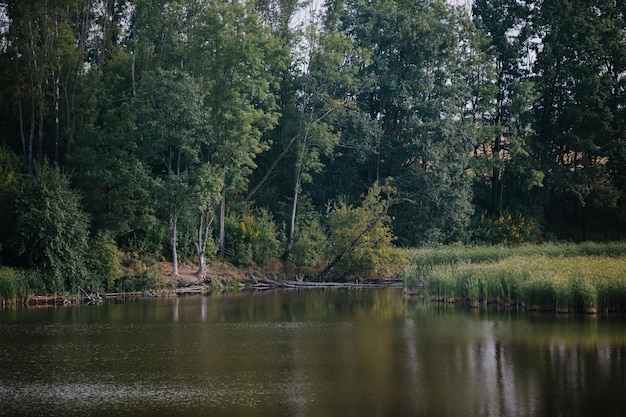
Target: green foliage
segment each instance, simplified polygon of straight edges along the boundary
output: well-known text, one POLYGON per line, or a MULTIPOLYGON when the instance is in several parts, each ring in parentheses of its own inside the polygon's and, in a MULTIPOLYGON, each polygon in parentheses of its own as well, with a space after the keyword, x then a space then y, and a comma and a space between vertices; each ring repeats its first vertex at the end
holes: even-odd
POLYGON ((524 216, 522 213, 505 211, 498 217, 494 219, 486 216, 483 214, 475 221, 472 227, 473 241, 494 244, 515 245, 525 243, 538 243, 541 239, 541 229, 536 221, 532 218, 524 216))
POLYGON ((112 290, 122 292, 133 292, 165 288, 164 278, 155 268, 148 268, 141 272, 136 272, 121 276, 115 280, 112 290))
POLYGON ((303 202, 300 206, 295 238, 289 254, 289 260, 293 262, 297 269, 302 272, 309 275, 316 275, 321 269, 327 261, 326 255, 322 249, 327 247, 328 243, 328 238, 321 221, 321 218, 307 202, 303 202))
MULTIPOLYGON (((394 275, 398 261, 392 243, 408 247, 475 242, 503 244, 493 249, 459 255, 442 248, 437 257, 500 259, 512 245, 519 254, 535 250, 518 245, 555 238, 580 241, 618 239, 626 236, 626 88, 625 10, 621 2, 474 0, 471 13, 444 0, 330 0, 322 13, 295 27, 290 24, 301 6, 294 0, 271 2, 211 2, 196 0, 145 0, 101 2, 66 0, 59 2, 9 1, 0 6, 4 30, 0 34, 0 251, 2 263, 32 269, 31 286, 52 291, 68 290, 79 281, 93 286, 138 288, 153 280, 142 275, 146 265, 126 265, 123 259, 127 255, 177 259, 195 250, 202 262, 216 252, 215 243, 242 265, 261 265, 280 252, 302 272, 313 274, 328 266, 336 276, 394 275), (392 177, 399 196, 380 212, 383 198, 362 197, 363 193, 392 177), (89 253, 68 250, 72 245, 85 248, 87 223, 92 236, 89 253), (242 199, 256 209, 241 212, 242 199), (71 172, 71 182, 54 178, 71 172), (279 243, 277 230, 287 237, 279 243)), ((603 277, 582 275, 576 283, 559 279, 545 288, 546 302, 566 308, 565 303, 600 304, 609 294, 596 285, 603 277)), ((523 287, 496 279, 482 280, 471 273, 456 288, 474 299, 480 294, 504 296, 523 287)), ((415 286, 438 265, 430 260, 406 276, 415 286)), ((586 245, 567 248, 566 253, 604 253, 621 249, 586 245)), ((562 245, 540 246, 545 253, 563 253, 562 245)), ((456 261, 449 262, 446 278, 456 272, 456 261)), ((542 285, 530 285, 524 290, 531 294, 542 285)))
POLYGON ((87 257, 88 261, 88 268, 90 273, 93 277, 95 282, 92 288, 103 288, 104 290, 111 291, 114 289, 114 284, 116 279, 123 275, 122 260, 122 255, 113 238, 105 233, 98 233, 95 238, 91 239, 89 252, 87 257))
POLYGON ((8 249, 11 244, 9 240, 15 229, 14 204, 16 181, 20 181, 21 164, 18 156, 14 153, 3 143, 0 147, 0 230, 4 230, 0 238, 0 257, 2 253, 3 245, 8 249))
POLYGON ((83 203, 86 211, 91 214, 92 229, 95 233, 104 232, 113 237, 118 245, 129 250, 159 253, 165 232, 165 225, 156 218, 156 202, 154 196, 157 189, 157 183, 152 177, 148 165, 140 159, 135 134, 136 127, 133 110, 127 102, 116 107, 106 109, 101 116, 104 120, 102 127, 95 127, 89 131, 83 142, 76 149, 70 160, 70 165, 74 173, 74 186, 84 194, 83 203))
POLYGON ((29 267, 36 268, 44 275, 45 289, 51 292, 61 292, 73 290, 87 278, 87 272, 85 263, 88 246, 88 231, 89 223, 87 215, 82 210, 78 194, 70 188, 69 180, 60 171, 45 164, 35 170, 34 174, 24 177, 16 192, 17 234, 14 238, 20 254, 24 256, 29 267))
POLYGON ((387 214, 390 200, 383 198, 383 187, 374 183, 358 208, 343 203, 335 204, 328 216, 327 225, 329 232, 327 251, 327 259, 333 259, 340 255, 342 259, 335 265, 333 275, 340 277, 347 276, 360 278, 375 277, 388 277, 398 274, 402 267, 399 251, 393 245, 394 236, 389 225, 390 219, 387 214))
POLYGON ((29 279, 29 273, 24 270, 18 270, 4 267, 0 267, 0 301, 5 300, 13 300, 26 297, 32 289, 31 281, 29 279))
POLYGON ((403 245, 414 245, 455 241, 464 238, 465 228, 473 211, 471 185, 466 169, 475 138, 475 126, 466 115, 467 103, 472 100, 466 75, 474 50, 468 37, 471 33, 471 25, 464 10, 450 6, 443 1, 422 1, 406 2, 390 0, 363 1, 351 0, 341 3, 333 10, 341 28, 354 40, 355 47, 369 52, 369 59, 362 67, 360 75, 365 82, 356 100, 363 112, 378 120, 382 129, 377 155, 369 161, 375 174, 369 181, 393 177, 399 192, 415 204, 395 207, 392 213, 399 242, 403 245), (468 48, 459 48, 462 43, 468 48))
POLYGON ((264 263, 280 256, 281 252, 281 243, 278 238, 278 231, 271 215, 268 211, 263 209, 253 210, 248 209, 238 215, 229 215, 226 219, 226 253, 235 265, 244 266, 255 265, 263 265, 264 263))

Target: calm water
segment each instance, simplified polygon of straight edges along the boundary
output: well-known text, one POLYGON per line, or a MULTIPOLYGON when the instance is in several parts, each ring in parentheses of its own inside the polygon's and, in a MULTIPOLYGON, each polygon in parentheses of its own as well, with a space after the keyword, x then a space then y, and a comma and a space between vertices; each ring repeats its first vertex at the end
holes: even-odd
POLYGON ((400 290, 319 291, 313 290, 149 300, 94 306, 0 310, 0 415, 109 416, 432 416, 626 416, 626 316, 598 317, 538 315, 508 311, 473 311, 460 307, 451 308, 403 298, 400 290))

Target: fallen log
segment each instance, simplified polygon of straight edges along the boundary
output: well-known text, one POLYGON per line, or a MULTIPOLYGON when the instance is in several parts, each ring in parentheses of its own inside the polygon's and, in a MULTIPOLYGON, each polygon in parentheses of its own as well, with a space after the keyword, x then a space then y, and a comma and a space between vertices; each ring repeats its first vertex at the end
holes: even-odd
POLYGON ((284 288, 347 288, 403 288, 403 283, 401 279, 367 280, 356 282, 334 282, 289 280, 277 281, 267 278, 255 278, 249 286, 250 288, 257 289, 284 288))

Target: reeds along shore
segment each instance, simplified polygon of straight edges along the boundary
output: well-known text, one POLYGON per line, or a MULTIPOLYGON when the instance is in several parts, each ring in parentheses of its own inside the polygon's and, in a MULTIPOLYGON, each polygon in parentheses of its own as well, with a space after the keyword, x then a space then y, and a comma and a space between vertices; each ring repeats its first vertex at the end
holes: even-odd
POLYGON ((592 313, 609 312, 626 312, 626 243, 606 244, 556 244, 515 247, 487 247, 469 248, 449 247, 436 250, 430 249, 416 251, 414 262, 415 267, 405 275, 405 285, 408 289, 421 285, 423 289, 433 300, 443 302, 468 302, 473 306, 496 303, 503 305, 520 306, 530 310, 553 311, 561 313, 578 312, 592 313))

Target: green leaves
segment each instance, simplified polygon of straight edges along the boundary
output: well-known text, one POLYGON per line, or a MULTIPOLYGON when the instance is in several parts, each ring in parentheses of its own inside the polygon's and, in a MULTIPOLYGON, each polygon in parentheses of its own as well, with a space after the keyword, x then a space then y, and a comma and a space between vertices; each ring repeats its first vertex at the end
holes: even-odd
POLYGON ((51 292, 63 292, 77 285, 81 285, 87 274, 85 262, 88 246, 88 231, 89 223, 87 215, 83 212, 77 193, 71 189, 68 179, 57 169, 44 165, 36 169, 34 175, 25 177, 17 190, 16 207, 18 225, 15 245, 19 248, 19 253, 27 258, 30 267, 37 268, 44 278, 46 289, 51 292))
POLYGON ((324 277, 330 272, 337 277, 348 277, 364 278, 382 276, 391 276, 400 272, 401 266, 400 255, 393 245, 394 238, 390 226, 390 218, 387 214, 390 206, 395 198, 395 190, 388 185, 384 186, 375 183, 370 189, 359 207, 355 207, 342 203, 334 205, 328 217, 328 228, 330 232, 327 251, 330 262, 320 276, 324 277))

